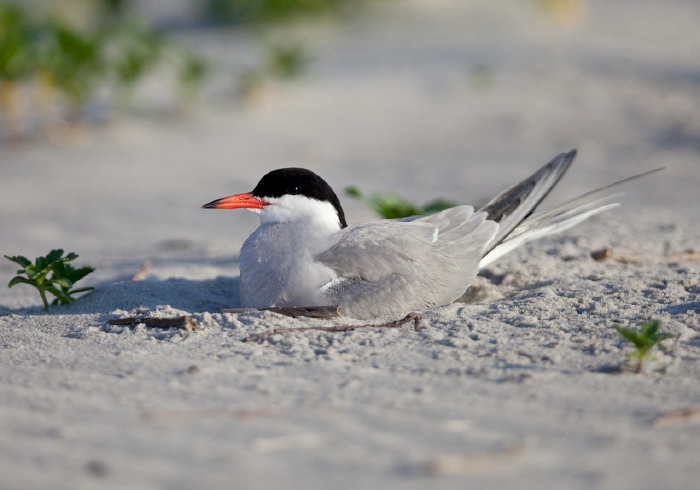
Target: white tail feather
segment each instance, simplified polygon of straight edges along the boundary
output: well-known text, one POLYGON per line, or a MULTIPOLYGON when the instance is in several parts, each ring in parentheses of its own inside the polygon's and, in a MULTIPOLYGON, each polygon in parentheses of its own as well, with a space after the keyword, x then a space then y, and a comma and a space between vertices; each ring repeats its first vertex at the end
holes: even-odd
POLYGON ((584 194, 574 199, 546 211, 529 217, 522 222, 497 245, 482 258, 479 265, 480 269, 485 267, 509 252, 528 242, 539 238, 566 230, 599 213, 619 206, 620 202, 609 202, 621 198, 623 193, 608 194, 611 190, 623 184, 664 169, 660 168, 636 175, 584 194))
MULTIPOLYGON (((610 203, 593 209, 589 209, 576 214, 571 215, 575 210, 570 211, 561 216, 557 216, 524 231, 503 241, 498 245, 481 260, 479 266, 480 269, 485 267, 504 255, 530 241, 537 239, 566 230, 599 213, 619 206, 621 203, 610 203)), ((526 219, 518 228, 528 223, 526 219)))

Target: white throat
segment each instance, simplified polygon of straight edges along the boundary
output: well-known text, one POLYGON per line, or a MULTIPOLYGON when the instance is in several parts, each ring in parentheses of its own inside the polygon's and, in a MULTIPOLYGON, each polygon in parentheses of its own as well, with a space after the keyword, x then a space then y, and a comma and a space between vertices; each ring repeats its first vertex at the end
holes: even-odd
POLYGON ((332 204, 326 201, 321 201, 300 195, 285 195, 278 198, 263 198, 269 205, 259 210, 251 210, 259 214, 261 225, 287 223, 306 223, 318 231, 332 233, 341 229, 338 213, 332 204))

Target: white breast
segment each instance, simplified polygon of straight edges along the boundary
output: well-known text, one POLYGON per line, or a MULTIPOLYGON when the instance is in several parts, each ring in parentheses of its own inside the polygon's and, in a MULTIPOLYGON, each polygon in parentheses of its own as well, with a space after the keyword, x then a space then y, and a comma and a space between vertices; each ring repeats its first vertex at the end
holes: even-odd
MULTIPOLYGON (((313 259, 318 249, 298 227, 288 224, 262 225, 244 242, 240 255, 241 287, 241 301, 243 307, 260 307, 305 305, 310 306, 319 305, 323 302, 321 287, 336 278, 333 271, 313 259)), ((323 240, 320 236, 315 240, 323 240)))

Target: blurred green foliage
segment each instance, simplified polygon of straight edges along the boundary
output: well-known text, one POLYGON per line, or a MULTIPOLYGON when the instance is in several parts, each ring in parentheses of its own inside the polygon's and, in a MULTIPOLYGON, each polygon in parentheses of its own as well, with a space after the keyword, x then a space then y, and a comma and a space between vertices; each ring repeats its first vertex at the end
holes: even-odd
POLYGON ((53 87, 65 97, 69 107, 69 121, 79 119, 79 113, 82 107, 97 90, 102 81, 108 66, 102 51, 104 36, 99 33, 83 33, 59 22, 53 22, 46 27, 46 33, 45 42, 42 47, 39 63, 40 68, 45 71, 53 87))
POLYGON ((165 49, 166 43, 161 33, 154 30, 149 26, 143 23, 132 22, 117 25, 112 31, 110 42, 111 46, 107 47, 108 51, 113 50, 111 64, 112 72, 117 82, 117 86, 124 96, 129 97, 136 84, 145 77, 148 73, 160 60, 165 49))
POLYGON ((303 16, 341 13, 356 10, 370 0, 207 0, 205 7, 205 14, 216 22, 240 25, 261 24, 291 20, 303 16))
POLYGON ((39 99, 37 106, 51 107, 61 105, 64 120, 75 123, 82 119, 85 107, 103 87, 113 87, 123 100, 129 98, 136 85, 158 69, 167 68, 179 84, 182 98, 192 99, 208 73, 208 63, 193 52, 179 46, 146 22, 129 19, 123 16, 125 1, 100 0, 105 16, 90 27, 80 27, 56 18, 35 18, 23 4, 0 0, 0 111, 4 134, 18 135, 22 131, 20 102, 22 89, 39 99), (32 86, 39 87, 34 90, 27 90, 32 86))
POLYGON ((268 47, 266 55, 267 70, 273 78, 284 80, 294 79, 300 77, 306 70, 309 62, 309 58, 304 47, 300 44, 295 43, 291 44, 275 44, 268 47))
MULTIPOLYGON (((19 0, 0 0, 0 138, 22 136, 28 128, 50 129, 53 124, 62 122, 79 123, 97 114, 91 103, 99 99, 100 114, 129 105, 138 85, 154 74, 169 74, 179 87, 178 109, 195 98, 211 71, 208 62, 192 50, 183 48, 145 21, 130 18, 137 0, 94 0, 74 1, 70 9, 48 0, 43 3, 54 8, 39 8, 42 2, 27 4, 19 0)), ((342 14, 354 11, 377 0, 203 0, 201 15, 216 22, 259 28, 304 16, 342 14)), ((304 46, 284 39, 273 44, 262 41, 261 63, 240 76, 241 93, 245 98, 262 92, 268 80, 290 80, 298 78, 307 70, 310 59, 304 46)), ((264 38, 270 33, 260 29, 264 38)))
POLYGON ((279 41, 272 43, 267 43, 263 55, 262 63, 247 70, 240 76, 239 83, 240 94, 244 100, 249 101, 257 99, 262 95, 269 80, 288 81, 300 78, 306 71, 310 62, 310 57, 302 44, 294 42, 281 43, 279 41))
POLYGON ((22 9, 13 4, 0 4, 0 78, 4 81, 17 81, 31 73, 36 64, 36 54, 37 48, 35 40, 35 34, 31 28, 27 15, 22 9))
POLYGON ((209 72, 210 68, 208 63, 203 59, 190 50, 182 50, 179 54, 177 62, 177 67, 178 79, 183 97, 187 99, 192 99, 196 94, 209 72))
POLYGON ((435 213, 459 205, 459 203, 442 198, 435 199, 421 206, 411 202, 396 193, 388 193, 386 194, 374 193, 369 196, 365 196, 357 187, 352 186, 345 189, 346 194, 361 200, 366 203, 368 207, 381 216, 388 219, 396 219, 419 215, 426 215, 435 213))

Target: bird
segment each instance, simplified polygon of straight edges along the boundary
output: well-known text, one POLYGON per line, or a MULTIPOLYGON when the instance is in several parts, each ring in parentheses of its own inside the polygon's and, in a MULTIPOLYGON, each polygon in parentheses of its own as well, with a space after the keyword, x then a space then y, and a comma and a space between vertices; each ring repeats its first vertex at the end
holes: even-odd
POLYGON ((340 305, 344 315, 361 320, 426 310, 450 304, 462 296, 473 282, 480 270, 525 243, 572 227, 592 216, 618 206, 620 193, 609 193, 619 184, 646 174, 641 174, 587 193, 542 213, 532 213, 568 170, 578 151, 572 150, 558 155, 526 179, 502 192, 477 211, 472 205, 459 205, 434 214, 389 220, 383 219, 347 224, 340 200, 328 183, 312 171, 302 168, 281 168, 265 174, 252 191, 215 200, 202 207, 209 209, 247 209, 259 215, 260 225, 244 242, 240 251, 240 302, 243 307, 255 308, 340 305))

